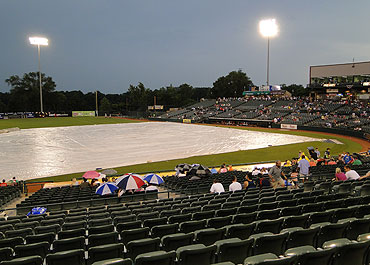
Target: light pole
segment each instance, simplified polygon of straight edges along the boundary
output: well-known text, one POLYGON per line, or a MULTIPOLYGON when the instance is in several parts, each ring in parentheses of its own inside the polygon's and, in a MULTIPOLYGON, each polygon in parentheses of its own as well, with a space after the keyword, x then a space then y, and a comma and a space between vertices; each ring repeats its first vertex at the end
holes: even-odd
POLYGON ((260 21, 259 25, 259 29, 261 34, 263 37, 267 37, 267 79, 266 83, 268 87, 269 85, 269 60, 270 54, 269 56, 270 42, 270 38, 276 36, 278 32, 278 26, 275 19, 268 19, 260 21))
POLYGON ((37 37, 30 37, 29 40, 31 45, 37 45, 38 51, 38 61, 39 77, 40 95, 40 110, 43 114, 43 105, 42 88, 42 83, 41 72, 40 53, 40 46, 47 46, 48 44, 48 40, 47 38, 37 37))

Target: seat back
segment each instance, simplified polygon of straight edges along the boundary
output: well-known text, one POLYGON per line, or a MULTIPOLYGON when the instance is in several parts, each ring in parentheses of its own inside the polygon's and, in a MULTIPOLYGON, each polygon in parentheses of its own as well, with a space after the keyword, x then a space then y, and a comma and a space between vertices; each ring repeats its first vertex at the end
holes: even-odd
POLYGON ((243 263, 244 259, 251 255, 254 241, 253 239, 240 240, 233 239, 219 240, 221 241, 214 242, 217 247, 217 252, 216 254, 217 258, 217 262, 223 262, 230 261, 236 264, 240 264, 243 263))
POLYGON ((192 243, 194 238, 194 234, 192 233, 184 234, 186 233, 176 233, 178 234, 173 234, 164 236, 161 240, 162 244, 162 249, 166 251, 176 250, 180 247, 193 244, 192 243))
POLYGON ((110 244, 92 247, 88 250, 89 263, 92 264, 97 261, 100 261, 115 258, 122 258, 123 254, 124 246, 122 243, 117 243, 115 244, 110 244))
POLYGON ((145 239, 133 240, 127 244, 127 256, 134 260, 139 254, 147 253, 149 252, 158 251, 160 246, 160 240, 159 238, 149 239, 151 238, 147 238, 145 239))
POLYGON ((195 265, 193 264, 201 265, 205 265, 212 264, 213 262, 216 250, 216 246, 209 246, 207 247, 202 244, 196 244, 189 246, 181 247, 176 251, 177 255, 177 264, 180 265, 195 265))
POLYGON ((53 244, 53 248, 54 252, 59 252, 64 251, 77 249, 81 249, 85 250, 85 237, 81 236, 77 237, 64 239, 55 240, 53 244))
POLYGON ((154 251, 156 252, 151 252, 138 255, 135 260, 135 265, 149 265, 147 264, 154 265, 173 265, 175 261, 176 257, 176 253, 177 252, 173 251, 167 253, 164 251, 154 251))
POLYGON ((19 245, 14 248, 15 253, 16 257, 25 257, 30 256, 37 255, 43 258, 45 258, 45 257, 49 250, 49 246, 50 246, 48 242, 39 242, 41 243, 36 243, 23 245, 19 245))
POLYGON ((2 261, 1 264, 4 265, 42 265, 43 263, 43 259, 39 256, 29 256, 27 257, 15 258, 15 259, 8 261, 2 261))
POLYGON ((46 257, 46 264, 51 265, 63 265, 68 264, 72 265, 85 264, 84 251, 81 249, 75 249, 77 250, 72 250, 59 252, 54 254, 48 254, 46 257))

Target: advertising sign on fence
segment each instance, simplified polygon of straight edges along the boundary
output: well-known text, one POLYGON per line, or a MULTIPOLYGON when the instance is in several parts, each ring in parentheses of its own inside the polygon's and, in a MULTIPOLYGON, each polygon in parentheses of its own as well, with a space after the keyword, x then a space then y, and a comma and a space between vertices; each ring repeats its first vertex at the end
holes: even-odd
POLYGON ((72 116, 75 117, 94 117, 95 115, 95 111, 72 111, 72 116))
POLYGON ((284 129, 290 129, 297 130, 297 125, 291 124, 281 124, 281 128, 284 129))

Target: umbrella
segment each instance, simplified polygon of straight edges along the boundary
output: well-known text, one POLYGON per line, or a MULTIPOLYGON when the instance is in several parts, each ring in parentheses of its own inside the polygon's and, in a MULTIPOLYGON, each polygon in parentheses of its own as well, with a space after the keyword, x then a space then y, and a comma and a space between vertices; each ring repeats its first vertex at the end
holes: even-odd
POLYGON ((136 174, 129 173, 122 176, 116 180, 116 185, 120 188, 124 190, 133 190, 138 189, 145 184, 140 175, 136 174))
POLYGON ((101 173, 107 175, 107 176, 111 176, 117 174, 117 171, 113 169, 105 169, 101 171, 101 173))
POLYGON ((81 177, 88 179, 93 179, 98 178, 100 177, 100 173, 99 173, 96 171, 88 171, 81 177))
POLYGON ((189 164, 184 163, 176 165, 175 169, 177 172, 184 173, 185 171, 189 171, 191 168, 191 166, 189 164))
POLYGON ((152 174, 148 174, 144 176, 143 180, 147 181, 148 183, 153 184, 159 185, 164 182, 164 181, 161 176, 157 175, 158 174, 150 173, 152 174))
POLYGON ((104 184, 98 187, 96 191, 96 194, 102 195, 113 194, 114 191, 118 189, 118 187, 113 183, 104 183, 104 184))
POLYGON ((202 176, 206 176, 211 175, 211 171, 206 167, 200 164, 193 164, 191 169, 189 170, 188 174, 191 175, 202 176))

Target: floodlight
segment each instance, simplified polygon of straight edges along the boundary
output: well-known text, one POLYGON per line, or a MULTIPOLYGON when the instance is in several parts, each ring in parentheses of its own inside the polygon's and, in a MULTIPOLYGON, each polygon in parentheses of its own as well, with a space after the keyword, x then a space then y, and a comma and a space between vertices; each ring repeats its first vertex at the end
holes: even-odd
POLYGON ((40 54, 41 46, 48 46, 48 39, 43 37, 29 37, 29 40, 31 45, 35 45, 37 46, 38 54, 38 61, 39 79, 40 97, 40 110, 42 114, 43 112, 43 104, 42 85, 42 80, 41 69, 41 65, 40 54))
POLYGON ((40 45, 47 46, 48 44, 48 40, 47 38, 39 37, 31 37, 29 38, 30 44, 35 45, 40 45))
POLYGON ((277 35, 278 31, 278 26, 275 19, 267 19, 265 20, 261 20, 259 24, 259 27, 261 35, 265 37, 273 37, 277 35))

